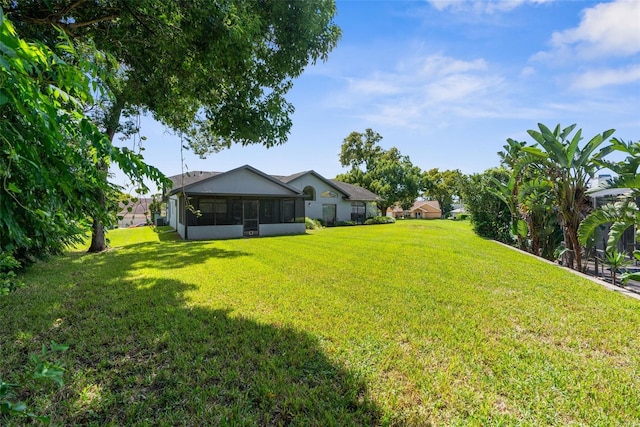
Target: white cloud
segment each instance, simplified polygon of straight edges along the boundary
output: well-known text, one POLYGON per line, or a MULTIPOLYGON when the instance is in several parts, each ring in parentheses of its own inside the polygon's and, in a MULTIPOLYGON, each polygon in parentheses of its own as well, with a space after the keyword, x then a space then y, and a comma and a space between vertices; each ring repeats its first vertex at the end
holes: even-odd
POLYGON ((446 117, 448 113, 458 110, 463 106, 470 108, 476 107, 478 111, 486 112, 495 100, 494 95, 504 91, 505 82, 503 77, 490 69, 489 65, 483 58, 463 60, 439 54, 424 56, 414 56, 403 60, 390 72, 375 72, 359 77, 346 78, 346 89, 330 94, 331 107, 355 111, 354 115, 376 123, 383 123, 395 126, 414 128, 425 123, 427 117, 446 117))
POLYGON ((536 74, 536 69, 530 66, 527 66, 522 69, 520 73, 520 77, 524 78, 532 76, 536 74))
MULTIPOLYGON (((584 10, 581 22, 578 27, 554 33, 551 40, 553 51, 548 53, 555 57, 571 54, 587 59, 618 56, 629 56, 640 52, 640 0, 619 0, 611 3, 602 3, 584 10)), ((542 57, 546 57, 543 52, 542 57)))
POLYGON ((427 0, 435 9, 441 11, 449 9, 455 12, 469 13, 470 12, 481 14, 490 14, 504 12, 508 12, 516 8, 525 4, 540 4, 549 2, 555 0, 501 0, 493 1, 471 0, 427 0))
POLYGON ((592 70, 578 76, 571 85, 572 89, 576 89, 580 90, 587 89, 595 89, 606 86, 626 84, 636 82, 640 82, 640 64, 622 69, 610 69, 592 70))

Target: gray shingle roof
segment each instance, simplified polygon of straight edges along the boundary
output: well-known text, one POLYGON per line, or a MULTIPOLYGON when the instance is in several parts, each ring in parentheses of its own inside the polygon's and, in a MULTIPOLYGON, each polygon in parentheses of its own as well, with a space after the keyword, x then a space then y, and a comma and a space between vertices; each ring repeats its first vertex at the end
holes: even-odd
MULTIPOLYGON (((312 173, 329 184, 332 185, 349 197, 345 199, 355 201, 376 201, 380 199, 377 195, 366 189, 352 184, 346 183, 333 179, 327 179, 313 171, 303 171, 298 173, 286 176, 274 175, 264 175, 286 184, 308 173, 312 173)), ((186 173, 167 177, 172 181, 173 185, 172 190, 167 190, 167 194, 175 193, 178 189, 224 173, 226 172, 191 171, 186 173)), ((250 168, 246 164, 244 167, 250 168)))
MULTIPOLYGON (((191 171, 181 174, 168 177, 173 183, 172 190, 175 190, 184 186, 187 186, 211 177, 222 174, 222 172, 196 171, 191 171)), ((167 192, 171 191, 168 188, 167 192)))
POLYGON ((358 201, 376 201, 380 199, 380 197, 374 193, 362 187, 356 185, 343 182, 333 179, 328 181, 330 181, 346 193, 350 195, 349 200, 358 201))

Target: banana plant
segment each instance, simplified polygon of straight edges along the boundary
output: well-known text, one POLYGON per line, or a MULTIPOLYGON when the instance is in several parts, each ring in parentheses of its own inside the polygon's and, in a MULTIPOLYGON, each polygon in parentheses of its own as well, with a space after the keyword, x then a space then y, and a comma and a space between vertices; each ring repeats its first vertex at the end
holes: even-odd
POLYGON ((603 259, 601 260, 603 264, 608 265, 611 271, 612 284, 617 285, 617 275, 618 269, 627 265, 631 263, 624 253, 617 250, 618 249, 614 249, 610 251, 606 251, 603 259))
POLYGON ((572 268, 575 260, 575 269, 583 271, 583 258, 582 249, 578 237, 578 228, 588 206, 586 191, 588 187, 588 182, 598 168, 596 150, 613 134, 614 130, 608 130, 593 137, 581 148, 582 130, 580 129, 571 137, 576 125, 572 125, 563 129, 558 124, 553 131, 542 124, 538 124, 539 131, 529 130, 529 134, 539 146, 525 147, 521 149, 533 157, 531 165, 541 170, 553 184, 552 190, 555 197, 567 247, 573 255, 569 261, 572 268))
MULTIPOLYGON (((628 272, 622 275, 621 276, 621 280, 623 284, 626 284, 630 280, 640 281, 640 272, 628 272)), ((640 261, 640 251, 634 251, 634 256, 636 260, 636 261, 640 261)))
MULTIPOLYGON (((635 226, 640 230, 640 210, 636 203, 630 199, 626 200, 607 204, 601 207, 587 216, 580 225, 578 230, 579 240, 581 244, 585 244, 599 226, 611 223, 607 244, 607 251, 613 250, 624 233, 628 229, 635 226)), ((635 234, 640 238, 639 232, 635 234)))
POLYGON ((606 251, 612 251, 626 230, 632 227, 636 227, 636 241, 640 240, 640 210, 635 200, 640 194, 640 176, 637 172, 640 167, 640 141, 625 143, 614 138, 611 146, 603 148, 598 156, 597 163, 610 169, 620 175, 609 183, 604 189, 611 189, 618 188, 627 190, 623 200, 613 203, 606 204, 585 218, 578 230, 580 242, 584 244, 594 233, 598 226, 611 223, 606 251), (629 154, 624 160, 616 163, 604 160, 603 157, 613 151, 618 151, 629 154))

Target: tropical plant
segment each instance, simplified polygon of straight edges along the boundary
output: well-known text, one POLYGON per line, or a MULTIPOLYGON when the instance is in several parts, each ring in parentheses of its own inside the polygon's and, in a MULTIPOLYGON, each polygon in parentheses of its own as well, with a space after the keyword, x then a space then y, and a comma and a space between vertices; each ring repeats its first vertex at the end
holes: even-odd
MULTIPOLYGON (((640 281, 640 271, 636 271, 638 272, 626 272, 620 277, 623 284, 627 284, 629 280, 633 280, 640 281)), ((640 261, 640 251, 634 251, 633 255, 636 260, 636 261, 640 261)))
POLYGON ((539 178, 535 178, 523 182, 519 188, 518 199, 518 207, 521 217, 527 228, 527 249, 531 253, 545 258, 551 260, 555 258, 554 252, 562 240, 562 232, 558 223, 558 215, 553 198, 552 183, 545 179, 539 178))
POLYGON ((631 142, 627 144, 620 140, 613 138, 612 145, 601 150, 598 161, 599 164, 612 170, 619 175, 608 183, 603 189, 625 189, 620 196, 622 200, 604 205, 585 218, 578 230, 580 242, 583 243, 593 236, 598 227, 605 224, 611 224, 607 244, 607 251, 613 251, 625 231, 632 227, 636 227, 636 241, 640 239, 640 210, 635 200, 640 194, 640 177, 637 172, 640 167, 640 142, 631 142), (616 162, 604 160, 604 156, 614 151, 619 151, 629 155, 622 161, 616 162))
POLYGON ((631 261, 626 258, 626 254, 615 249, 605 251, 604 256, 601 260, 603 264, 608 265, 611 271, 612 284, 617 285, 617 274, 619 269, 624 266, 628 265, 631 261))
POLYGON ((611 224, 608 237, 607 246, 607 250, 613 250, 624 233, 628 229, 635 226, 640 226, 640 210, 635 202, 630 199, 625 200, 613 203, 609 203, 601 207, 587 216, 582 222, 578 230, 579 239, 582 244, 586 244, 587 240, 593 235, 598 227, 605 224, 611 224))
POLYGON ((598 157, 597 149, 613 134, 614 130, 608 130, 593 137, 581 148, 580 143, 583 138, 581 129, 571 136, 576 124, 572 125, 563 129, 558 124, 553 131, 542 124, 538 124, 539 130, 528 130, 529 134, 539 146, 529 147, 523 147, 524 151, 532 156, 529 161, 530 165, 537 168, 552 184, 552 193, 557 206, 566 246, 570 251, 568 262, 570 267, 583 271, 583 249, 578 238, 578 227, 590 208, 586 192, 589 181, 599 167, 596 161, 598 157))

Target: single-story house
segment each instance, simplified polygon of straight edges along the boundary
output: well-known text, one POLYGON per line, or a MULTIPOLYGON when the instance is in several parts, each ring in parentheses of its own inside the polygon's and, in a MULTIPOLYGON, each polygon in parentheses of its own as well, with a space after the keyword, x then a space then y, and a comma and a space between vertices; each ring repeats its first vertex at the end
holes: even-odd
POLYGON ((449 214, 452 219, 457 219, 459 215, 464 214, 466 214, 466 210, 463 204, 459 203, 453 203, 452 207, 453 207, 449 214))
POLYGON ((406 218, 421 219, 432 219, 441 218, 442 213, 438 201, 416 201, 410 209, 404 210, 398 205, 387 208, 387 216, 389 216, 398 219, 406 218))
POLYGON ((410 214, 410 218, 421 219, 437 219, 442 217, 442 212, 438 201, 416 201, 409 211, 410 214))
POLYGON ((299 234, 305 233, 304 217, 322 218, 329 224, 354 218, 375 214, 367 203, 377 199, 376 195, 359 187, 326 179, 312 170, 288 176, 272 176, 246 165, 227 172, 191 172, 170 177, 174 187, 165 193, 167 201, 167 222, 185 239, 191 240, 232 238, 236 237, 299 234))

